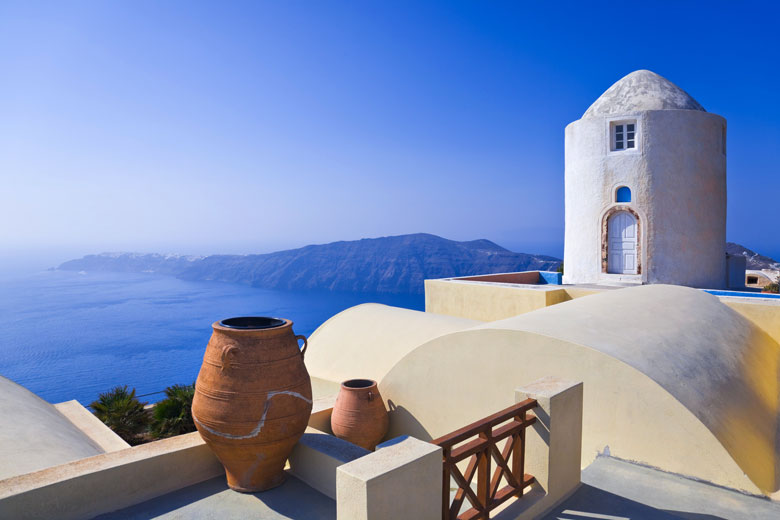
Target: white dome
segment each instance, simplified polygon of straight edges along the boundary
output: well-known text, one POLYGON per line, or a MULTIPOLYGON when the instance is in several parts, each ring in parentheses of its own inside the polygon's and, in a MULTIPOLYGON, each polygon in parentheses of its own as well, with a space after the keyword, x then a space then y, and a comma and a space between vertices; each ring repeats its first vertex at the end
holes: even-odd
POLYGON ((0 480, 103 453, 103 449, 72 423, 51 404, 45 401, 25 388, 0 375, 0 462, 0 480))
POLYGON ((649 110, 687 110, 706 111, 701 105, 686 92, 665 78, 649 70, 638 70, 627 75, 615 83, 600 96, 588 109, 584 114, 584 118, 625 114, 649 110))

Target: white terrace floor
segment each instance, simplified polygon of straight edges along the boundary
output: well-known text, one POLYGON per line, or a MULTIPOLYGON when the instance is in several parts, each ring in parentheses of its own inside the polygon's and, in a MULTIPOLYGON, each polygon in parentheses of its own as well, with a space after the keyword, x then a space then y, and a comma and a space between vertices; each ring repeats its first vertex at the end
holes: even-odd
POLYGON ((699 520, 780 520, 780 504, 763 498, 751 496, 638 465, 607 457, 600 457, 582 472, 582 485, 572 496, 546 516, 543 520, 672 520, 676 519, 699 520))
POLYGON ((224 476, 218 477, 123 510, 97 517, 102 520, 148 519, 227 520, 244 520, 248 519, 265 520, 336 520, 336 502, 308 486, 290 474, 284 484, 276 488, 262 493, 252 494, 238 493, 228 488, 224 476))
MULTIPOLYGON (((764 499, 745 495, 721 488, 607 457, 600 457, 582 472, 582 486, 563 503, 546 516, 543 520, 780 520, 780 504, 764 499)), ((287 482, 276 489, 257 494, 245 494, 234 492, 227 488, 224 477, 216 478, 149 501, 127 509, 98 517, 103 520, 130 519, 160 519, 227 520, 248 518, 274 520, 336 520, 336 506, 334 501, 309 487, 290 475, 287 482)), ((509 517, 503 513, 495 516, 501 520, 509 517)))

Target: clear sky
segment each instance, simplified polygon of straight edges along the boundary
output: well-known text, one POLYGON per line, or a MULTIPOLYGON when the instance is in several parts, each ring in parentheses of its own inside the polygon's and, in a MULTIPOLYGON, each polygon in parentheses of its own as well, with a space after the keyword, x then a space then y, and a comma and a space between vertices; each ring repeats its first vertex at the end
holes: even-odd
POLYGON ((780 12, 776 2, 595 2, 256 1, 247 2, 143 1, 46 2, 2 0, 0 10, 0 254, 61 251, 65 258, 94 252, 123 250, 204 254, 264 252, 315 243, 427 231, 457 240, 487 238, 516 251, 563 255, 564 128, 614 82, 635 69, 651 69, 684 88, 707 109, 728 119, 728 239, 780 258, 780 12))

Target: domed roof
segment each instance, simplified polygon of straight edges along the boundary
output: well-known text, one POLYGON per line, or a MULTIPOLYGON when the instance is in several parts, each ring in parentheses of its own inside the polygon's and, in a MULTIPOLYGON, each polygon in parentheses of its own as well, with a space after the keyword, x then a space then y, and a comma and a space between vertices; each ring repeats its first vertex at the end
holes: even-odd
POLYGON ((99 454, 105 452, 92 439, 75 425, 53 405, 45 401, 25 388, 0 375, 0 462, 0 480, 99 454))
POLYGON ((600 96, 588 109, 584 114, 582 118, 616 115, 648 110, 672 110, 677 109, 706 111, 701 105, 686 92, 665 78, 649 70, 638 70, 627 75, 615 83, 600 96))

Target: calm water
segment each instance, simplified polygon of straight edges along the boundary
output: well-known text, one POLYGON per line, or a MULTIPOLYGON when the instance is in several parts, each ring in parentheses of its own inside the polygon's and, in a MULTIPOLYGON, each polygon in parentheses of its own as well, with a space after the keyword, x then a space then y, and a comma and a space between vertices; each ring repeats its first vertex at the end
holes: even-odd
MULTIPOLYGON (((52 403, 75 399, 86 405, 95 399, 99 393, 117 385, 136 387, 138 395, 157 392, 172 384, 193 382, 197 376, 213 321, 232 316, 259 315, 284 317, 293 320, 295 333, 309 335, 323 322, 336 313, 359 303, 375 302, 421 310, 425 307, 423 295, 379 295, 275 291, 213 282, 187 282, 157 275, 47 271, 13 281, 0 281, 0 374, 17 382, 52 403)), ((158 393, 143 399, 153 401, 162 398, 158 393)))

